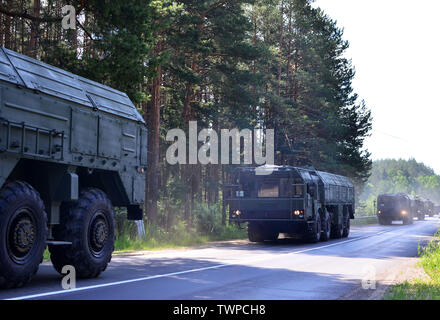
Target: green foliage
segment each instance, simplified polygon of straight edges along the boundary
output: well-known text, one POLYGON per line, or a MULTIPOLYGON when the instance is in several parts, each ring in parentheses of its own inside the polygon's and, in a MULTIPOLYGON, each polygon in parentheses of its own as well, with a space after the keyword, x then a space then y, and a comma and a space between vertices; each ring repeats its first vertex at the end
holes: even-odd
POLYGON ((436 174, 433 170, 422 163, 418 163, 415 159, 405 160, 386 159, 373 162, 373 168, 369 179, 366 184, 364 192, 361 197, 361 201, 365 201, 374 198, 383 193, 393 193, 402 192, 431 199, 433 201, 440 203, 440 176, 436 174))
POLYGON ((440 233, 438 233, 435 239, 430 242, 426 247, 420 250, 420 264, 428 276, 426 279, 416 279, 409 281, 405 281, 404 283, 396 285, 389 291, 385 297, 386 299, 395 300, 440 300, 440 233))
POLYGON ((418 163, 415 159, 406 160, 400 159, 386 159, 374 161, 373 163, 371 175, 365 185, 363 192, 360 197, 357 212, 362 215, 375 215, 375 209, 374 205, 378 195, 386 193, 397 193, 401 192, 430 199, 435 202, 440 203, 440 176, 435 174, 433 170, 422 163, 418 163))
POLYGON ((422 249, 421 254, 421 265, 424 269, 426 273, 430 276, 432 280, 440 285, 440 232, 436 235, 436 239, 432 240, 426 247, 422 249))
MULTIPOLYGON (((166 60, 166 55, 154 54, 154 47, 160 37, 158 35, 159 31, 168 26, 174 14, 179 11, 180 7, 167 0, 137 0, 115 1, 89 0, 85 9, 88 20, 92 22, 85 26, 87 33, 84 37, 88 44, 81 52, 77 47, 77 41, 73 41, 71 33, 67 32, 64 39, 51 40, 43 38, 41 42, 42 53, 41 57, 47 62, 85 77, 105 84, 127 93, 135 104, 147 103, 148 95, 142 87, 146 80, 155 76, 155 68, 166 60)), ((77 4, 80 8, 79 1, 73 1, 77 4)))
POLYGON ((343 56, 349 44, 342 38, 343 32, 337 27, 335 22, 319 9, 313 8, 307 0, 258 1, 247 9, 249 18, 254 24, 252 41, 258 46, 267 49, 248 70, 262 76, 262 85, 253 89, 259 97, 256 109, 262 112, 256 116, 263 118, 266 128, 275 128, 277 157, 275 161, 279 164, 310 165, 323 170, 339 173, 349 176, 361 187, 368 177, 371 166, 370 154, 363 149, 363 143, 371 128, 371 114, 363 102, 357 103, 358 97, 353 91, 351 83, 355 73, 350 61, 343 56))
MULTIPOLYGON (((319 8, 313 8, 311 0, 129 0, 121 1, 99 0, 72 0, 82 23, 77 30, 61 30, 58 23, 45 22, 37 23, 39 45, 35 56, 59 67, 126 92, 145 118, 149 128, 148 151, 147 215, 156 224, 148 227, 151 239, 164 240, 165 236, 183 240, 181 233, 184 228, 192 235, 198 234, 208 237, 215 237, 229 231, 223 227, 225 210, 218 204, 221 194, 221 184, 227 184, 233 166, 171 166, 164 160, 167 147, 166 134, 171 127, 185 130, 190 120, 197 120, 199 128, 228 129, 259 128, 275 130, 275 163, 302 166, 313 166, 319 169, 349 176, 360 191, 371 170, 370 154, 364 148, 364 141, 371 129, 371 113, 353 90, 352 83, 355 72, 350 60, 345 55, 349 43, 343 39, 343 30, 319 8), (87 4, 80 12, 83 3, 87 4)), ((59 17, 61 7, 67 3, 63 0, 42 1, 41 15, 45 17, 59 17)), ((117 218, 121 237, 131 238, 133 226, 124 224, 122 215, 117 218)), ((24 47, 32 30, 22 23, 27 32, 14 38, 15 45, 21 42, 24 47)), ((437 188, 438 180, 420 178, 417 183, 433 190, 437 188)), ((402 188, 408 184, 403 175, 395 175, 393 183, 402 188)), ((23 5, 13 10, 29 12, 30 6, 23 5)))
POLYGON ((205 203, 196 203, 194 211, 194 221, 190 226, 181 218, 183 213, 178 206, 170 206, 166 209, 171 210, 173 217, 172 221, 164 221, 168 216, 163 210, 161 205, 159 224, 154 225, 146 222, 146 239, 139 239, 137 236, 137 230, 134 222, 127 221, 125 217, 126 213, 124 210, 116 210, 116 220, 117 236, 115 246, 115 251, 145 250, 167 248, 173 248, 198 245, 210 241, 232 240, 237 239, 243 239, 247 237, 246 231, 237 227, 236 225, 222 225, 219 213, 220 203, 209 205, 205 203))

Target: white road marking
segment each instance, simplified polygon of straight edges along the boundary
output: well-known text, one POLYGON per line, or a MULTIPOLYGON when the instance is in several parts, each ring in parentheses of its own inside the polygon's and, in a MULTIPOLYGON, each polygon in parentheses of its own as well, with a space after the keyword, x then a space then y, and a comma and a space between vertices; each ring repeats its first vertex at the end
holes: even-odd
MULTIPOLYGON (((267 257, 261 258, 259 257, 255 259, 250 259, 234 263, 221 264, 212 266, 176 272, 164 274, 149 276, 133 279, 113 282, 89 286, 66 290, 61 290, 18 297, 5 299, 6 300, 23 300, 39 298, 49 296, 64 294, 107 287, 150 280, 197 272, 209 270, 222 268, 224 267, 241 265, 245 263, 269 260, 271 259, 267 257)), ((277 253, 276 256, 282 255, 297 254, 326 248, 344 244, 365 239, 394 231, 395 230, 387 230, 375 234, 347 240, 321 246, 295 251, 281 253, 277 253)))

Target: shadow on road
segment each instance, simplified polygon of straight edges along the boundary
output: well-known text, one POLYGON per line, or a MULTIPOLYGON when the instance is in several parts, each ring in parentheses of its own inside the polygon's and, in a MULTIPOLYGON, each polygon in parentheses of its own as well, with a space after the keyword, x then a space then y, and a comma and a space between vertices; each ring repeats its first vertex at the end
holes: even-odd
MULTIPOLYGON (((235 265, 180 274, 168 275, 167 274, 196 269, 214 267, 218 265, 212 262, 193 259, 175 259, 171 260, 151 259, 148 264, 142 264, 135 261, 114 264, 98 279, 78 280, 77 287, 98 286, 92 289, 43 297, 40 299, 164 299, 168 300, 183 299, 272 299, 280 300, 287 299, 335 299, 360 285, 360 279, 347 279, 343 275, 297 271, 283 268, 276 268, 235 265), (104 287, 98 285, 120 281, 136 279, 155 275, 164 275, 158 278, 104 287)), ((0 299, 16 297, 61 290, 61 279, 50 266, 44 265, 34 280, 25 288, 0 291, 0 299)))

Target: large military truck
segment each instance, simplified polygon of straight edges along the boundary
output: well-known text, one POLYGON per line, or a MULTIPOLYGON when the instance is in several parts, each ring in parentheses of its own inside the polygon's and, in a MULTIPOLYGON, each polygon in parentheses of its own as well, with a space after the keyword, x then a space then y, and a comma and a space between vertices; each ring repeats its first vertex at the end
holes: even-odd
POLYGON ((412 210, 414 214, 418 219, 420 221, 425 220, 425 215, 426 211, 425 206, 423 199, 417 197, 412 199, 412 210))
POLYGON ((377 216, 380 224, 384 225, 388 225, 392 223, 392 221, 403 221, 403 224, 412 224, 415 215, 413 209, 411 197, 406 194, 402 193, 398 193, 394 194, 382 194, 378 196, 377 201, 377 216))
POLYGON ((425 203, 426 210, 426 214, 430 217, 433 217, 434 215, 434 206, 435 206, 433 202, 431 200, 427 199, 425 203))
POLYGON ((226 202, 229 206, 229 216, 231 221, 241 224, 247 222, 249 241, 254 242, 273 241, 277 239, 280 233, 295 237, 305 238, 312 242, 327 241, 332 237, 337 238, 348 237, 350 230, 350 219, 354 218, 355 206, 353 185, 348 178, 341 176, 320 171, 310 168, 303 168, 288 166, 263 166, 255 168, 239 168, 234 172, 232 184, 225 186, 225 196, 226 202))
POLYGON ((111 258, 115 233, 113 206, 127 207, 127 218, 134 220, 141 219, 144 200, 147 132, 144 121, 126 94, 109 87, 0 47, 0 287, 18 287, 29 281, 36 272, 43 257, 43 252, 48 244, 52 263, 56 270, 61 273, 64 265, 74 265, 78 277, 95 277, 105 270, 111 258))

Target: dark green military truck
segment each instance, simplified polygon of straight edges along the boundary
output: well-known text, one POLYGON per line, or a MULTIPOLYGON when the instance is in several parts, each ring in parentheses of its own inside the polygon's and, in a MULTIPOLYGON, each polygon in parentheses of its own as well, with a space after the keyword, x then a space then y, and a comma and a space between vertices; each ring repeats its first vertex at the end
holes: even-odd
POLYGON ((417 197, 412 199, 412 209, 415 217, 416 215, 418 219, 420 221, 425 220, 426 209, 425 208, 424 200, 421 198, 420 198, 417 197))
POLYGON ((113 206, 126 207, 128 218, 134 220, 142 219, 142 206, 145 196, 145 177, 147 132, 144 121, 126 94, 109 87, 0 47, 0 287, 13 287, 22 285, 30 280, 37 270, 43 256, 43 252, 48 244, 53 265, 59 273, 66 264, 74 266, 78 277, 94 277, 104 271, 111 258, 115 233, 113 206))
POLYGON ((350 231, 350 219, 354 219, 354 187, 348 178, 341 176, 311 169, 288 166, 266 166, 255 168, 238 168, 234 174, 232 184, 225 186, 225 194, 226 202, 229 206, 230 220, 239 223, 247 222, 249 241, 258 242, 277 239, 280 233, 295 237, 301 237, 306 238, 312 242, 327 241, 330 237, 339 238, 348 236, 350 231), (267 170, 267 174, 260 174, 267 170))
POLYGON ((409 195, 402 193, 397 193, 395 194, 382 194, 378 196, 377 201, 377 216, 380 224, 384 225, 388 225, 392 223, 392 221, 401 221, 405 224, 412 224, 417 212, 414 212, 414 206, 411 198, 409 195))
POLYGON ((427 199, 425 203, 426 210, 426 214, 430 217, 433 217, 435 213, 434 210, 435 212, 435 205, 431 200, 427 199))
POLYGON ((439 205, 435 205, 437 206, 434 206, 434 214, 436 214, 440 215, 440 206, 439 205))

